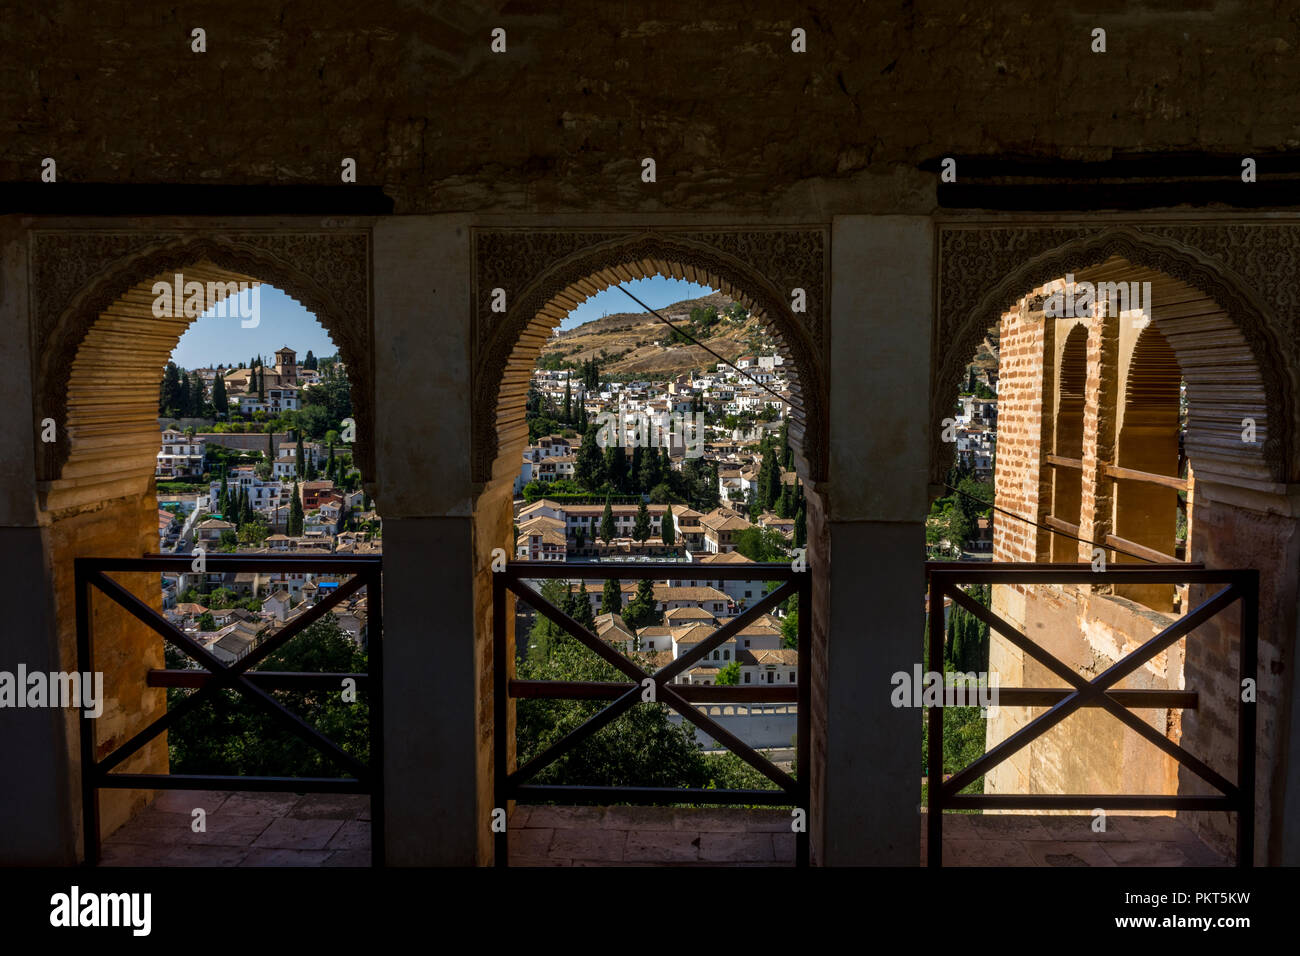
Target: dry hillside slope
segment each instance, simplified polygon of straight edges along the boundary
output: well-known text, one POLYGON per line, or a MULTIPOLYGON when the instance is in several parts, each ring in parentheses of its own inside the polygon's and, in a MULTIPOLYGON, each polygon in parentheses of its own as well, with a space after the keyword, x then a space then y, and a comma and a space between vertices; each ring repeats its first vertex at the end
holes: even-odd
MULTIPOLYGON (((602 372, 654 376, 674 375, 693 369, 706 369, 717 361, 705 350, 690 344, 667 344, 672 332, 651 313, 618 313, 589 322, 551 338, 543 350, 542 357, 557 355, 566 363, 578 363, 593 358, 602 358, 602 372)), ((687 326, 692 308, 714 306, 723 317, 701 341, 730 361, 759 349, 770 352, 775 344, 753 318, 736 323, 726 318, 724 314, 734 301, 720 293, 712 293, 704 297, 680 301, 657 311, 677 326, 687 326)))

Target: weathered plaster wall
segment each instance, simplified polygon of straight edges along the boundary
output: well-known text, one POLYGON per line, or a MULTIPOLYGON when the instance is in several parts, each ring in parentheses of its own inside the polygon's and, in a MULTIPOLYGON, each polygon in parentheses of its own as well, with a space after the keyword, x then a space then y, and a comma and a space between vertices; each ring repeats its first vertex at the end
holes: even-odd
POLYGON ((341 158, 356 158, 359 183, 384 185, 400 211, 729 209, 772 212, 928 212, 933 206, 932 181, 914 168, 924 160, 946 155, 1005 153, 1096 160, 1121 150, 1279 151, 1295 147, 1300 25, 1284 8, 1204 0, 1061 6, 1018 0, 979 9, 955 0, 904 6, 880 1, 796 9, 777 1, 658 4, 653 11, 595 0, 576 0, 558 8, 523 2, 457 0, 431 9, 407 3, 202 4, 182 8, 77 0, 8 13, 0 113, 10 118, 0 181, 35 181, 43 156, 56 157, 63 182, 339 184, 341 158), (658 159, 658 183, 641 183, 640 160, 658 159), (507 29, 507 53, 490 53, 490 30, 507 29), (790 52, 793 27, 807 30, 807 54, 790 52), (1094 27, 1107 29, 1107 53, 1089 51, 1094 27), (189 50, 193 27, 207 30, 207 53, 189 50))

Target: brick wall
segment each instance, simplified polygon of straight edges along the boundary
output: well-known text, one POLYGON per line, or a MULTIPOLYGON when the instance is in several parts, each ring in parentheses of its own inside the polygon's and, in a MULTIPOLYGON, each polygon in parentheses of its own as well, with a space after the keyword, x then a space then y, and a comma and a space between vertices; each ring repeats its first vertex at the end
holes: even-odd
MULTIPOLYGON (((1000 326, 1000 354, 997 438, 995 472, 995 504, 999 509, 1042 523, 1049 499, 1043 494, 1042 453, 1044 432, 1045 350, 1047 330, 1040 313, 1030 314, 1024 300, 1003 316, 1000 326)), ((994 512, 994 560, 999 562, 1046 560, 1047 536, 1034 526, 994 512)))

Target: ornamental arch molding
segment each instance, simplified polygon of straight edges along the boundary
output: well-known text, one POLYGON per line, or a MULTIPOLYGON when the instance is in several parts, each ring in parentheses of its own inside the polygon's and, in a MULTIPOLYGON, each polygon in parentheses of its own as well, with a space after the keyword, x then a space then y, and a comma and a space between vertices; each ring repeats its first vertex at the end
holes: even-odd
POLYGON ((1295 459, 1295 389, 1290 370, 1300 367, 1295 334, 1300 327, 1300 295, 1285 286, 1300 272, 1300 227, 1289 223, 1225 223, 1220 225, 1163 222, 1138 226, 1001 226, 954 224, 939 228, 939 274, 932 367, 931 442, 931 481, 941 482, 953 459, 953 447, 940 440, 945 409, 953 407, 966 363, 987 332, 1016 301, 1044 283, 1119 258, 1135 268, 1160 273, 1203 293, 1219 306, 1248 348, 1253 361, 1250 370, 1259 405, 1266 409, 1266 426, 1256 455, 1275 483, 1293 480, 1299 473, 1295 459))
MULTIPOLYGON (((156 280, 190 268, 211 275, 262 282, 279 288, 312 312, 339 349, 348 373, 357 432, 354 457, 369 482, 374 481, 373 422, 373 360, 371 306, 371 248, 368 230, 343 230, 319 233, 266 231, 196 234, 192 232, 74 232, 50 230, 34 232, 30 260, 36 393, 37 475, 44 499, 72 472, 88 467, 77 459, 78 428, 69 415, 70 404, 95 401, 96 382, 112 381, 111 359, 97 354, 91 336, 107 310, 130 295, 140 296, 156 280), (39 421, 54 418, 61 441, 41 444, 39 421)), ((139 373, 159 376, 179 336, 150 334, 140 327, 138 353, 139 373)), ((107 419, 97 427, 113 427, 107 419)))
POLYGON ((509 453, 527 443, 523 409, 528 377, 548 336, 570 310, 589 297, 620 282, 660 275, 711 286, 746 306, 778 342, 778 350, 795 371, 792 383, 791 443, 804 475, 815 485, 825 480, 827 463, 826 368, 828 290, 826 229, 804 228, 681 231, 591 232, 520 230, 476 230, 474 237, 475 356, 474 375, 473 476, 480 486, 514 471, 509 453), (791 311, 791 289, 805 289, 807 312, 791 311), (492 291, 505 289, 507 308, 503 314, 491 311, 492 291))

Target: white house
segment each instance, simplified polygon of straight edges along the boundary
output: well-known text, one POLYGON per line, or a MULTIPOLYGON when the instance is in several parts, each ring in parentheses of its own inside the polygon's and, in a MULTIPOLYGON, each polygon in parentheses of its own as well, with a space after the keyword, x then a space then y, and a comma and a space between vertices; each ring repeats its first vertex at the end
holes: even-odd
POLYGON ((206 442, 198 437, 191 438, 176 429, 168 428, 161 433, 161 448, 156 457, 155 476, 162 478, 179 478, 203 474, 206 446, 206 442))

